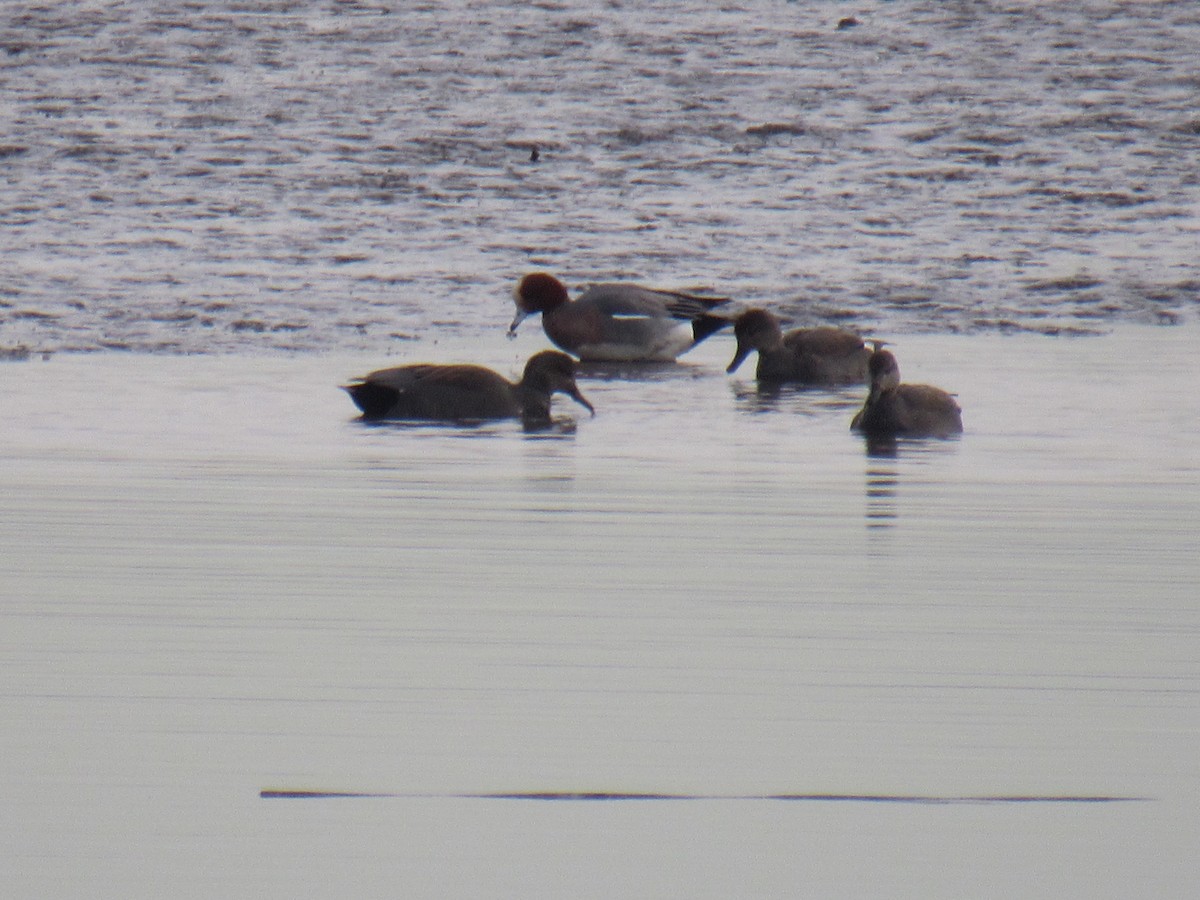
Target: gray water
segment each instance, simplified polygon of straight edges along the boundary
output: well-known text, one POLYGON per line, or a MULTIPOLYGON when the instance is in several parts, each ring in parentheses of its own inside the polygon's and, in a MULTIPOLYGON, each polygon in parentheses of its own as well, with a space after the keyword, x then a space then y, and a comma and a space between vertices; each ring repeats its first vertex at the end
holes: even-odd
POLYGON ((0 208, 0 877, 12 897, 730 897, 1180 897, 1194 892, 1200 813, 1200 404, 1195 387, 1199 9, 1193 4, 782 3, 617 5, 17 3, 0 4, 4 184, 0 208), (674 367, 586 368, 579 379, 598 415, 561 401, 554 428, 364 426, 337 385, 387 362, 473 360, 511 375, 546 342, 535 321, 507 342, 511 284, 533 266, 560 273, 572 286, 613 277, 722 290, 800 321, 843 321, 890 341, 906 376, 956 392, 967 434, 874 455, 846 428, 862 390, 759 392, 747 373, 725 376, 733 340, 717 334, 674 367))
MULTIPOLYGON (((563 403, 555 429, 527 435, 510 423, 475 428, 363 425, 334 383, 357 370, 358 354, 274 356, 69 355, 4 366, 0 539, 3 796, 0 830, 12 896, 162 896, 340 896, 740 896, 1065 897, 1186 896, 1195 884, 1200 802, 1197 511, 1200 507, 1200 403, 1193 388, 1196 327, 1125 326, 1104 337, 907 336, 910 373, 957 389, 969 429, 960 441, 913 442, 876 457, 846 427, 859 391, 758 393, 752 381, 722 374, 733 341, 713 339, 684 364, 628 377, 583 377, 596 417, 563 403), (486 794, 657 793, 703 800, 502 800, 486 794), (356 792, 378 799, 260 799, 260 791, 356 792), (855 800, 763 800, 763 795, 855 800)), ((509 371, 523 355, 501 339, 488 363, 509 371)), ((452 359, 478 346, 473 340, 436 348, 452 359)))

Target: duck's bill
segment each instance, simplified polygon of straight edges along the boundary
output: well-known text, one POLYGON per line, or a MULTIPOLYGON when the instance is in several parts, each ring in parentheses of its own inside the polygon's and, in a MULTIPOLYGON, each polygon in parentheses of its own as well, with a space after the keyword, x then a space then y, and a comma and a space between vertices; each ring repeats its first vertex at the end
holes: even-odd
POLYGON ((524 319, 528 317, 529 313, 523 310, 518 310, 507 331, 507 335, 510 339, 516 337, 517 328, 524 319))
POLYGON ((725 371, 730 374, 734 373, 742 364, 750 354, 752 348, 739 346, 733 359, 725 371))
POLYGON ((588 409, 593 417, 595 414, 595 410, 591 403, 584 397, 577 387, 567 391, 568 395, 578 403, 587 409, 588 409))

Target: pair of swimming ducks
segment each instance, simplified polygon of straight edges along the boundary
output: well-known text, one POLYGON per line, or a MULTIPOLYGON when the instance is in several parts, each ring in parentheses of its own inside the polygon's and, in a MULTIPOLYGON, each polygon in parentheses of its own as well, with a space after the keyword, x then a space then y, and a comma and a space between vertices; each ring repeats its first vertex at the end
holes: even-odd
MULTIPOLYGON (((961 410, 951 394, 930 385, 902 384, 896 357, 877 343, 872 350, 852 331, 826 326, 783 332, 774 314, 762 309, 742 310, 728 298, 699 296, 624 284, 594 285, 573 302, 561 281, 546 273, 525 274, 514 291, 517 313, 508 331, 511 337, 525 317, 541 312, 545 333, 559 347, 585 361, 670 361, 732 322, 738 347, 727 371, 733 373, 753 351, 758 353, 757 379, 770 383, 797 383, 828 386, 869 383, 868 396, 850 426, 871 438, 948 436, 962 432, 961 410)), ((520 418, 529 426, 549 422, 552 394, 565 393, 594 414, 594 409, 575 383, 576 360, 564 353, 546 350, 529 358, 520 381, 512 383, 494 371, 479 366, 416 364, 376 371, 345 387, 366 419, 421 419, 459 421, 520 418)))

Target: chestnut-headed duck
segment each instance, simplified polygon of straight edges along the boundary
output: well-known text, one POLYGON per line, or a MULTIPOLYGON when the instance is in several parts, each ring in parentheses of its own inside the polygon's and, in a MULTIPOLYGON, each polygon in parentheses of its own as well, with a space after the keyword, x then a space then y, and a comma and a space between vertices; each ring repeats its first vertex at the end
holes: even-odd
POLYGON ((514 336, 518 325, 528 316, 541 312, 545 332, 555 345, 583 360, 620 362, 647 361, 669 362, 730 322, 732 315, 713 314, 731 302, 729 298, 701 296, 649 288, 631 284, 599 284, 590 287, 572 302, 563 283, 549 274, 538 272, 523 276, 513 294, 518 311, 509 328, 509 337, 514 336))
POLYGON ((455 421, 474 421, 520 417, 526 424, 548 423, 550 419, 551 396, 557 392, 566 394, 594 414, 593 407, 580 391, 575 380, 575 361, 565 354, 550 350, 537 353, 527 361, 521 381, 513 383, 490 369, 470 364, 413 364, 375 371, 345 387, 365 419, 413 419, 455 421))
POLYGON ((828 326, 795 329, 784 333, 777 318, 770 311, 755 308, 745 311, 736 319, 734 327, 737 344, 736 353, 726 372, 733 373, 753 351, 758 351, 756 377, 762 382, 790 382, 819 385, 865 384, 867 379, 867 366, 870 352, 859 336, 847 330, 828 326))

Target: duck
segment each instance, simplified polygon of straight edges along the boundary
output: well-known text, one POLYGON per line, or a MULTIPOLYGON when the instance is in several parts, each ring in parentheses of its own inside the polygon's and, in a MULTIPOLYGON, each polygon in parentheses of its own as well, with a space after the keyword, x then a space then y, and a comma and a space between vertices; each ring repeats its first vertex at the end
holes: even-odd
POLYGON ((758 351, 756 375, 758 380, 768 382, 787 382, 827 386, 866 383, 870 351, 859 336, 849 330, 828 326, 795 329, 784 333, 776 316, 768 310, 754 307, 741 313, 734 322, 734 330, 737 341, 735 356, 727 368, 728 373, 735 373, 751 352, 758 351))
POLYGON ((594 415, 594 407, 582 394, 575 381, 576 361, 564 353, 548 350, 537 353, 527 361, 520 381, 514 383, 489 368, 471 364, 439 364, 417 363, 375 371, 344 387, 366 420, 403 419, 450 421, 475 421, 518 418, 529 424, 544 424, 550 421, 551 396, 555 393, 565 393, 594 415))
POLYGON ((564 283, 544 271, 523 275, 513 292, 517 311, 507 334, 514 338, 521 321, 534 314, 541 313, 544 332, 557 347, 586 361, 623 362, 670 362, 728 324, 732 318, 717 312, 731 303, 730 298, 701 296, 622 283, 594 284, 572 302, 564 283))
POLYGON ((952 394, 931 385, 901 383, 900 369, 895 356, 877 343, 869 359, 870 388, 863 407, 852 419, 851 428, 864 434, 869 438, 890 440, 899 437, 947 437, 962 433, 963 427, 960 407, 952 394))

